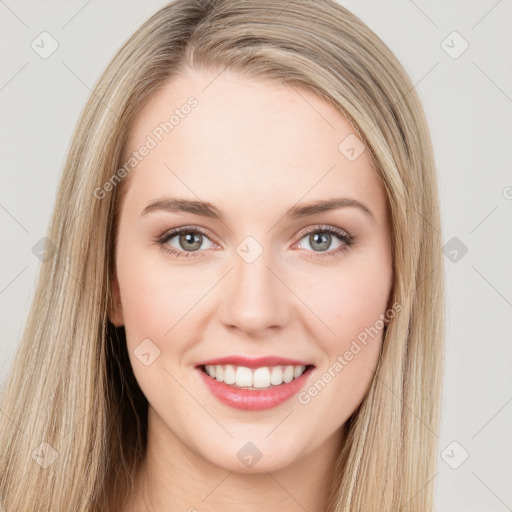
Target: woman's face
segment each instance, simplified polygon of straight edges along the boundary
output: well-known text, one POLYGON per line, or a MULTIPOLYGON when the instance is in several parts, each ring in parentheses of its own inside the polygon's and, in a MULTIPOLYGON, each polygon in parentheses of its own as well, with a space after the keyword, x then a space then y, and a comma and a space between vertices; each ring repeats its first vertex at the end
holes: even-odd
POLYGON ((149 403, 150 434, 164 441, 174 439, 203 460, 233 472, 268 471, 285 467, 340 440, 340 429, 362 401, 371 383, 383 337, 382 316, 386 313, 392 282, 391 244, 385 193, 371 164, 370 156, 343 115, 323 99, 308 90, 247 78, 226 71, 218 76, 192 70, 157 93, 135 119, 126 154, 137 162, 122 185, 128 187, 121 207, 113 291, 120 305, 110 318, 115 325, 125 325, 129 355, 134 374, 149 403))

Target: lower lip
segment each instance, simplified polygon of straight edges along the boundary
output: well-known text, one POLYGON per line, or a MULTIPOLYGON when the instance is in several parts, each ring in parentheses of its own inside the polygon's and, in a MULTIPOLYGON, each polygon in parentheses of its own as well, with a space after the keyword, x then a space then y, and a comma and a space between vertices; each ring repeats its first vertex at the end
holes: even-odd
POLYGON ((236 388, 219 381, 209 376, 200 368, 196 368, 204 382, 214 396, 226 405, 239 409, 255 411, 269 409, 277 406, 296 395, 304 385, 314 367, 309 367, 301 376, 287 383, 260 390, 255 390, 236 388))

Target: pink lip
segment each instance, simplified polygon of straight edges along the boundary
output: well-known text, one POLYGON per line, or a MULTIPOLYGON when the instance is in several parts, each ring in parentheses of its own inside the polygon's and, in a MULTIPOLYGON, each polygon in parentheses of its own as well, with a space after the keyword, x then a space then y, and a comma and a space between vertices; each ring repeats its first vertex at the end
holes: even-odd
POLYGON ((196 364, 196 367, 207 365, 226 365, 230 364, 238 366, 242 366, 250 368, 256 368, 266 366, 278 366, 280 365, 285 366, 289 365, 296 366, 307 366, 312 364, 310 363, 288 358, 284 358, 276 356, 272 356, 256 358, 249 358, 242 356, 229 356, 227 357, 217 358, 201 362, 196 364))
MULTIPOLYGON (((310 365, 302 375, 290 382, 260 390, 254 390, 234 387, 218 381, 205 373, 200 367, 196 368, 205 384, 213 395, 223 403, 237 409, 255 411, 269 409, 277 406, 296 395, 305 384, 314 368, 310 365)), ((220 364, 231 364, 229 363, 217 363, 220 364)))

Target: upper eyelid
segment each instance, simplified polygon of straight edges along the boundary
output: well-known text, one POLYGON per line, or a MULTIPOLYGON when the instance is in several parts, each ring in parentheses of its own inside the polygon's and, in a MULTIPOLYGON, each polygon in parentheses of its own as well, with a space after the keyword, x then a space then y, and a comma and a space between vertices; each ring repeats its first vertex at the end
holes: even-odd
POLYGON ((324 224, 322 225, 318 224, 303 229, 298 232, 297 236, 304 236, 312 232, 320 232, 324 230, 328 231, 333 230, 348 237, 352 237, 345 229, 330 225, 324 224))

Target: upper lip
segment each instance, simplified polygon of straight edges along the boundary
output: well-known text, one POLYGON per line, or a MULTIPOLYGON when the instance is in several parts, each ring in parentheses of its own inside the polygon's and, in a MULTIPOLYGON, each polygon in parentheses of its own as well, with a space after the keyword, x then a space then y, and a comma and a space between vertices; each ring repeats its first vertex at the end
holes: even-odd
POLYGON ((203 361, 196 364, 196 366, 211 365, 227 365, 229 364, 237 366, 241 366, 251 368, 255 368, 267 366, 280 366, 278 365, 286 366, 290 365, 295 366, 312 366, 312 364, 310 363, 294 359, 277 356, 270 356, 255 358, 250 358, 242 356, 228 356, 226 357, 221 357, 203 361))

